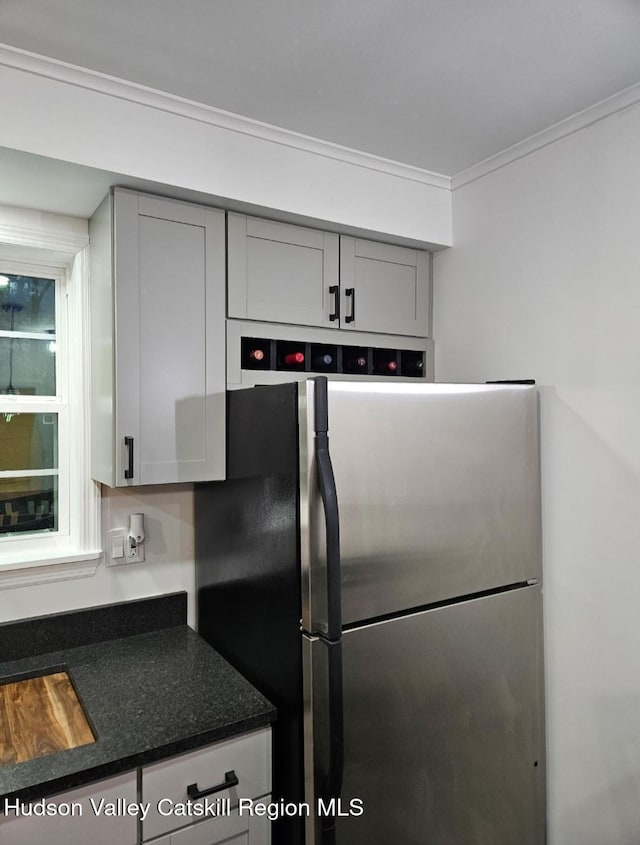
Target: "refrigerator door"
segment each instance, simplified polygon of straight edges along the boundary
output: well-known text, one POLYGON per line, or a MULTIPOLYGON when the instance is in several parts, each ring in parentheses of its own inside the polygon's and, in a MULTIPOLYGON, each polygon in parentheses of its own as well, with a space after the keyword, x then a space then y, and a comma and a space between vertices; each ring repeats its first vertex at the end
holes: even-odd
MULTIPOLYGON (((545 838, 545 805, 541 609, 540 588, 533 585, 346 631, 343 638, 345 765, 340 816, 337 821, 337 845, 368 845, 398 841, 406 845, 543 845, 545 838)), ((305 648, 305 745, 307 768, 307 800, 315 809, 326 776, 327 746, 326 649, 321 639, 308 639, 305 648)), ((320 818, 308 820, 308 843, 318 845, 320 818)))
MULTIPOLYGON (((345 625, 529 580, 540 578, 540 499, 537 390, 528 386, 422 385, 374 383, 328 382, 329 449, 335 477, 340 519, 342 614, 345 625)), ((314 390, 311 380, 301 390, 300 442, 303 612, 303 628, 310 632, 327 633, 324 521, 318 494, 313 452, 314 390)))

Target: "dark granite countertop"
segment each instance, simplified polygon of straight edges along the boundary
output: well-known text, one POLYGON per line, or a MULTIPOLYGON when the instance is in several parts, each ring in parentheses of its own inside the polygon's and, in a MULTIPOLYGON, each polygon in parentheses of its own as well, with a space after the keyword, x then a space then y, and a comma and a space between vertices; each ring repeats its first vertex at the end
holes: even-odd
POLYGON ((276 718, 275 709, 249 682, 185 624, 174 624, 184 615, 179 608, 187 606, 184 594, 157 599, 161 613, 155 615, 154 599, 99 608, 97 618, 88 611, 0 625, 0 679, 0 683, 61 668, 68 671, 97 738, 94 743, 23 762, 0 767, 0 799, 10 797, 31 800, 63 791, 269 724, 276 718), (30 652, 44 644, 50 647, 57 643, 57 649, 35 654, 30 652), (115 630, 119 636, 114 639, 103 639, 115 630), (62 628, 54 623, 62 618, 62 628))

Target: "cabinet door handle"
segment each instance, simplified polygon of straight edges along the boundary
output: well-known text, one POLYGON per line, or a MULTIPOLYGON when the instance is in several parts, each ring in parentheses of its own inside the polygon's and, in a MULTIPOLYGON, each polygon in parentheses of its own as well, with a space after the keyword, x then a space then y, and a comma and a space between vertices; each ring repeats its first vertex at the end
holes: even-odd
POLYGON ((345 317, 345 323, 350 323, 355 321, 355 288, 346 288, 345 291, 345 297, 351 297, 351 313, 345 317))
POLYGON ((124 479, 132 479, 134 476, 134 438, 130 436, 124 436, 124 443, 128 453, 128 462, 127 467, 124 471, 124 479))
POLYGON ((340 316, 340 310, 339 285, 333 285, 329 287, 329 294, 335 296, 334 303, 334 311, 329 316, 330 321, 334 321, 339 320, 340 316))
POLYGON ((224 782, 204 790, 199 790, 197 783, 194 783, 187 786, 187 795, 192 800, 196 800, 238 785, 239 781, 234 770, 232 770, 225 773, 225 778, 224 782))

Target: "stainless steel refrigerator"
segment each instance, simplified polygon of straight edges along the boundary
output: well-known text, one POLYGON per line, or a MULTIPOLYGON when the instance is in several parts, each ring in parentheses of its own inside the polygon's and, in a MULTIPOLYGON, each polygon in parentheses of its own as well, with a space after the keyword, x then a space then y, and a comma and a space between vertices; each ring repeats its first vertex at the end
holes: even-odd
POLYGON ((301 804, 300 815, 278 820, 273 829, 274 845, 516 845, 542 845, 545 840, 545 794, 538 401, 536 388, 512 385, 464 385, 340 382, 318 379, 228 393, 228 481, 195 487, 198 630, 277 705, 279 716, 274 728, 274 800, 301 804))

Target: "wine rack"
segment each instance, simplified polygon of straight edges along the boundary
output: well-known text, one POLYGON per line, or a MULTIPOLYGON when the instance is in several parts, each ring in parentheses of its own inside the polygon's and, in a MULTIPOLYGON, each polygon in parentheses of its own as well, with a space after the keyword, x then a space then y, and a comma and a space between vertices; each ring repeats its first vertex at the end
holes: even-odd
POLYGON ((425 351, 318 343, 250 337, 241 337, 241 369, 251 370, 345 374, 371 376, 425 378, 425 351))

